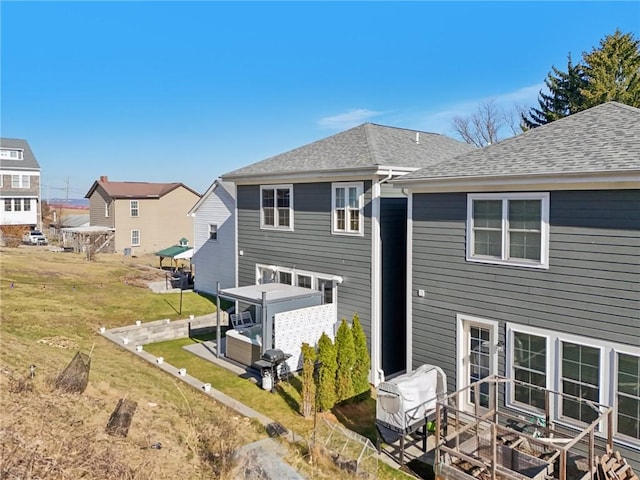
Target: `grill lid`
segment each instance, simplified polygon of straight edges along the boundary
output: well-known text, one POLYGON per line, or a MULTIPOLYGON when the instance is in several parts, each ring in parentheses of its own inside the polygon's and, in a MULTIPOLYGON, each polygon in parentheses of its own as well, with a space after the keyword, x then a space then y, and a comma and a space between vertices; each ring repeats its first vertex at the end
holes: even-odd
POLYGON ((263 353, 261 358, 266 361, 274 363, 276 362, 280 362, 286 359, 286 356, 282 350, 278 349, 268 349, 263 353))

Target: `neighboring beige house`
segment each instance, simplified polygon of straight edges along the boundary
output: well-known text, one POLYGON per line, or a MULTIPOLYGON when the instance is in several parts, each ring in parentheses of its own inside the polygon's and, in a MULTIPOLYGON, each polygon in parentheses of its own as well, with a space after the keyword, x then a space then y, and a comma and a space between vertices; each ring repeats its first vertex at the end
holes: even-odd
POLYGON ((90 226, 115 228, 115 251, 123 252, 128 248, 132 254, 153 253, 175 244, 183 236, 193 245, 193 218, 187 214, 200 197, 198 193, 181 183, 115 182, 109 181, 107 176, 102 176, 94 183, 85 197, 89 199, 90 207, 90 226))

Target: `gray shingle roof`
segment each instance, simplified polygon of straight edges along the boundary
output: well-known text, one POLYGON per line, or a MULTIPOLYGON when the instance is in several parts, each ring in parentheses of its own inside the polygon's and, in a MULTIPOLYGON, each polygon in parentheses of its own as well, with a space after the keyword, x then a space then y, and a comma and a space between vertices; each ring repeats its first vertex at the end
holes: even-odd
POLYGON ((222 178, 231 180, 238 177, 313 172, 334 172, 342 170, 367 169, 375 169, 380 166, 411 167, 419 168, 431 165, 474 148, 469 145, 442 135, 374 124, 366 123, 359 126, 261 161, 225 174, 222 178), (419 133, 419 141, 416 142, 416 133, 419 133))
POLYGON ((22 139, 6 138, 0 138, 0 147, 4 148, 19 149, 23 149, 23 159, 19 160, 0 158, 0 168, 4 169, 27 170, 40 170, 40 167, 27 141, 22 139))
POLYGON ((451 178, 476 178, 500 176, 549 175, 577 174, 605 172, 609 173, 640 170, 640 109, 615 102, 608 102, 531 130, 498 143, 460 155, 452 159, 402 177, 399 181, 432 180, 451 178))

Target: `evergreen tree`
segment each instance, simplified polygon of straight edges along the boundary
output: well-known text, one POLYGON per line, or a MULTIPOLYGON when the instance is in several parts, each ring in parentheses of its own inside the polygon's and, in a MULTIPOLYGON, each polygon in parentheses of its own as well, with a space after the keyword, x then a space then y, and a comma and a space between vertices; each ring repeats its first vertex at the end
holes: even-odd
POLYGON ((631 33, 623 34, 618 30, 612 35, 607 35, 600 43, 600 47, 592 49, 591 53, 583 53, 584 71, 587 81, 580 91, 583 97, 584 109, 610 101, 616 101, 640 108, 640 40, 634 38, 631 33))
POLYGON ((549 93, 540 90, 538 100, 539 108, 531 107, 529 112, 522 115, 523 129, 528 129, 537 127, 564 117, 584 109, 581 90, 585 87, 586 83, 582 65, 574 65, 569 54, 566 73, 553 66, 544 82, 549 93))
POLYGON ((318 371, 317 400, 317 407, 319 411, 326 411, 332 409, 336 402, 336 372, 337 368, 336 357, 336 348, 329 336, 323 333, 318 342, 318 346, 317 359, 319 363, 318 371))
POLYGON ((352 373, 356 360, 353 336, 350 328, 345 319, 343 319, 336 335, 337 366, 336 379, 336 396, 337 402, 341 402, 354 396, 354 387, 352 377, 352 373))
POLYGON ((369 375, 370 365, 370 358, 365 333, 360 322, 357 314, 354 314, 351 330, 353 338, 355 354, 355 364, 352 373, 354 392, 357 396, 364 393, 370 393, 369 375))
POLYGON ((303 359, 302 374, 302 392, 301 413, 305 418, 310 416, 313 412, 315 407, 316 385, 314 375, 314 371, 317 355, 315 348, 307 343, 303 343, 301 347, 301 351, 303 359))

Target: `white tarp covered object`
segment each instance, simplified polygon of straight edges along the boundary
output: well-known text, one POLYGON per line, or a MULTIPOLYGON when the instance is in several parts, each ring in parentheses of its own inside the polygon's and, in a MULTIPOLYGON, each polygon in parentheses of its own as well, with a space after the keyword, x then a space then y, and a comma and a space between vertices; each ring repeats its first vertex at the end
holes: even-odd
POLYGON ((446 376, 440 368, 432 365, 423 365, 412 372, 399 376, 387 381, 380 383, 377 389, 376 416, 376 421, 378 425, 400 433, 409 433, 414 431, 425 423, 429 415, 435 412, 437 399, 446 396, 446 376))

